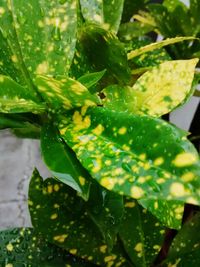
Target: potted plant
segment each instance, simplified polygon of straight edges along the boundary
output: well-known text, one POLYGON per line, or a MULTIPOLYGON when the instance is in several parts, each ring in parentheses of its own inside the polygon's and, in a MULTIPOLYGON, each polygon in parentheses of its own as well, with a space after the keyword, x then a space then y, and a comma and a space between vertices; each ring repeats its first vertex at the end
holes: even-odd
POLYGON ((162 117, 187 101, 194 92, 199 78, 195 71, 198 61, 198 55, 183 59, 173 60, 165 47, 183 43, 196 43, 196 37, 184 35, 152 43, 149 37, 143 35, 153 28, 130 21, 130 10, 132 15, 144 7, 147 1, 138 1, 136 5, 127 0, 102 1, 70 0, 44 2, 37 0, 32 1, 16 0, 10 1, 2 0, 0 7, 0 128, 10 128, 18 137, 40 138, 42 158, 53 175, 44 181, 36 168, 30 180, 28 202, 33 228, 9 229, 0 233, 0 266, 12 267, 17 266, 105 266, 109 267, 148 266, 200 266, 199 247, 200 164, 198 152, 187 137, 188 133, 165 121, 162 117), (193 208, 188 217, 186 210, 188 205, 193 208), (131 35, 138 30, 137 36, 131 35))

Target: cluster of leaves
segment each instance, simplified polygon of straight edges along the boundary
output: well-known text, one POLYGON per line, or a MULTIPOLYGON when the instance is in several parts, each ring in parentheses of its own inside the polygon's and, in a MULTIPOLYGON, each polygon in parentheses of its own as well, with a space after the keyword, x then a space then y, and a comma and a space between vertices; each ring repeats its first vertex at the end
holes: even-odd
POLYGON ((37 0, 1 0, 0 13, 0 129, 10 128, 18 137, 40 138, 43 159, 53 176, 44 181, 37 170, 33 172, 29 189, 29 209, 34 229, 17 229, 1 232, 0 255, 0 264, 7 267, 16 266, 89 266, 125 267, 132 266, 150 266, 157 263, 166 233, 166 227, 180 230, 169 251, 168 258, 162 262, 162 266, 188 266, 188 262, 199 267, 199 237, 197 233, 199 225, 199 212, 187 223, 182 227, 184 204, 200 205, 200 166, 199 155, 187 138, 188 133, 164 121, 161 117, 186 102, 196 89, 195 70, 199 58, 184 60, 173 60, 163 47, 184 41, 189 43, 194 40, 193 34, 188 37, 176 37, 152 44, 147 38, 137 40, 125 34, 131 15, 145 6, 146 1, 115 0, 111 1, 101 0, 88 1, 65 0, 44 2, 37 0))

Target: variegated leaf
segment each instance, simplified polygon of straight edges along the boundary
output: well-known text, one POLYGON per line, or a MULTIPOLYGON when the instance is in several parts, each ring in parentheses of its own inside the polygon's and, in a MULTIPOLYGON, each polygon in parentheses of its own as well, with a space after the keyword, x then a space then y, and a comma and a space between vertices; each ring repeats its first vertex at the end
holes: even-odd
POLYGON ((44 266, 45 267, 71 266, 76 267, 94 267, 95 265, 89 263, 74 257, 68 253, 64 250, 56 246, 46 242, 43 236, 37 234, 35 230, 30 228, 15 228, 0 232, 0 241, 1 239, 0 248, 0 266, 11 267, 31 266, 32 267, 44 266))
POLYGON ((173 126, 161 120, 146 116, 131 115, 121 112, 114 112, 105 108, 90 108, 84 117, 79 111, 75 111, 71 118, 68 118, 66 125, 60 127, 60 133, 68 145, 75 151, 78 158, 83 165, 100 184, 110 190, 138 199, 145 198, 157 200, 178 200, 189 203, 200 204, 200 198, 199 194, 200 186, 200 163, 198 154, 193 146, 187 139, 184 132, 173 126))
POLYGON ((0 75, 0 112, 5 113, 21 113, 26 112, 39 113, 43 113, 45 110, 45 106, 44 104, 35 102, 35 99, 26 88, 22 87, 21 85, 17 83, 9 77, 2 75, 0 75))
POLYGON ((23 0, 2 0, 0 6, 1 10, 0 19, 1 28, 4 35, 8 41, 10 48, 13 53, 12 58, 15 64, 22 72, 25 80, 30 83, 29 74, 28 76, 27 69, 32 74, 57 74, 62 75, 67 73, 69 69, 74 53, 76 41, 77 18, 76 13, 76 0, 56 1, 58 0, 47 1, 33 0, 29 1, 23 0))
POLYGON ((135 266, 140 267, 148 266, 152 266, 153 262, 158 254, 162 246, 164 240, 165 228, 161 226, 158 220, 154 217, 146 210, 139 206, 136 200, 125 198, 125 213, 120 228, 119 235, 124 245, 124 247, 130 258, 135 266))
POLYGON ((112 86, 108 87, 103 91, 106 97, 103 101, 105 106, 113 110, 118 110, 125 111, 136 114, 146 114, 157 117, 161 116, 168 113, 183 103, 194 90, 192 86, 194 75, 195 67, 199 59, 193 59, 191 60, 184 60, 164 62, 148 71, 141 76, 132 87, 128 87, 112 86))
POLYGON ((38 233, 42 234, 49 242, 67 250, 71 254, 82 258, 87 261, 92 262, 98 265, 107 267, 118 264, 123 267, 131 267, 121 251, 118 244, 115 245, 112 251, 109 251, 107 246, 98 228, 90 218, 87 211, 87 203, 77 196, 75 191, 71 189, 67 186, 53 179, 48 179, 43 181, 38 172, 34 170, 29 189, 29 208, 33 225, 38 233))
POLYGON ((119 27, 123 10, 123 8, 124 0, 115 0, 111 1, 105 0, 93 0, 89 1, 85 0, 80 0, 81 8, 83 16, 87 22, 88 21, 94 23, 94 22, 106 27, 108 29, 112 31, 117 32, 119 27))
POLYGON ((169 38, 165 40, 159 42, 153 43, 137 49, 132 51, 129 53, 128 54, 128 58, 129 60, 140 55, 153 50, 161 48, 168 45, 173 44, 184 41, 189 40, 193 40, 196 38, 192 37, 176 37, 174 38, 169 38))
POLYGON ((86 105, 87 106, 91 106, 101 103, 98 97, 94 95, 90 94, 86 87, 81 84, 81 83, 77 81, 67 77, 61 76, 56 79, 46 76, 41 76, 41 75, 36 77, 35 81, 36 87, 37 85, 38 90, 46 101, 55 110, 68 110, 86 105))
POLYGON ((85 170, 77 159, 74 153, 60 138, 54 125, 50 123, 43 126, 41 137, 41 149, 43 158, 46 164, 54 176, 59 180, 76 190, 81 194, 84 199, 88 199, 89 195, 90 183, 90 177, 86 170, 85 170))
POLYGON ((77 80, 88 89, 89 89, 98 83, 99 80, 103 77, 106 72, 106 70, 103 70, 103 71, 91 73, 86 74, 82 76, 77 80))

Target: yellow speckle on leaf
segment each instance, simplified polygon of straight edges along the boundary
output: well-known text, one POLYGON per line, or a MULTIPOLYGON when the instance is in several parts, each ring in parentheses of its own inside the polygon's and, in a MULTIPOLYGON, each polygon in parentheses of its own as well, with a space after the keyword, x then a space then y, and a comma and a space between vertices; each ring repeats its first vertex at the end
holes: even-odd
POLYGON ((170 188, 170 191, 171 195, 177 197, 181 197, 185 195, 186 193, 186 191, 184 187, 181 183, 176 182, 172 183, 172 184, 170 188))
POLYGON ((57 219, 58 215, 59 214, 54 213, 56 214, 52 214, 50 218, 53 220, 57 219))
POLYGON ((13 252, 13 246, 10 242, 6 247, 7 250, 11 252, 12 250, 13 252))
POLYGON ((198 157, 195 155, 191 153, 184 152, 179 154, 178 154, 172 163, 177 167, 182 167, 189 166, 197 162, 198 161, 198 157))
POLYGON ((113 178, 111 178, 105 177, 101 179, 100 183, 101 185, 109 190, 112 190, 115 185, 117 182, 117 180, 113 178))
POLYGON ((139 157, 140 160, 145 160, 146 158, 146 154, 144 153, 142 154, 140 154, 139 157))
POLYGON ((79 180, 81 185, 84 186, 86 181, 84 177, 80 176, 79 175, 79 180))
POLYGON ((136 205, 134 201, 130 202, 126 202, 125 204, 125 207, 130 208, 136 207, 134 206, 136 205))
POLYGON ((74 255, 77 253, 77 249, 70 249, 69 252, 74 255))
POLYGON ((48 72, 49 66, 48 62, 46 61, 43 62, 37 66, 36 73, 39 74, 44 74, 48 72))
POLYGON ((54 187, 54 191, 58 192, 60 188, 61 187, 57 184, 55 184, 54 187))
POLYGON ((109 255, 111 256, 106 256, 104 259, 105 262, 110 262, 116 259, 116 255, 109 255))
POLYGON ((137 186, 132 186, 131 191, 131 196, 136 199, 137 199, 141 198, 144 194, 144 193, 143 189, 137 186))
POLYGON ((60 134, 63 135, 66 133, 67 129, 67 127, 60 129, 60 134))
POLYGON ((97 136, 101 135, 104 130, 104 128, 100 123, 92 132, 97 135, 99 135, 97 136))
POLYGON ((143 248, 142 243, 137 243, 135 247, 134 248, 135 251, 140 252, 141 252, 143 248))
POLYGON ((162 164, 163 164, 164 160, 162 157, 160 157, 154 160, 154 165, 158 166, 162 164))
POLYGON ((188 172, 183 175, 181 176, 183 177, 181 177, 183 181, 188 182, 192 181, 195 177, 194 173, 190 172, 188 172))
POLYGON ((127 128, 125 127, 121 127, 118 131, 118 132, 120 135, 124 135, 127 131, 127 128))
POLYGON ((5 265, 5 267, 14 267, 13 264, 8 263, 8 264, 5 265))
POLYGON ((53 186, 52 185, 48 185, 47 190, 47 191, 50 195, 53 191, 53 186))
POLYGON ((159 251, 161 247, 162 246, 156 245, 154 245, 153 248, 154 249, 159 251))
POLYGON ((102 253, 106 253, 107 246, 106 245, 102 245, 100 248, 100 250, 102 253))
POLYGON ((54 236, 54 238, 53 239, 58 242, 60 243, 64 243, 66 238, 69 236, 67 234, 63 234, 63 235, 54 236))

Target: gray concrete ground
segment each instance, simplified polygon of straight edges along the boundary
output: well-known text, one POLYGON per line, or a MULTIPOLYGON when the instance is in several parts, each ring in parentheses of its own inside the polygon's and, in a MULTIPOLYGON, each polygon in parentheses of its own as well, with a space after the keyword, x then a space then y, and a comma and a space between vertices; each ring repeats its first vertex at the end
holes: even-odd
POLYGON ((48 172, 44 166, 41 159, 39 149, 39 142, 35 140, 24 139, 24 140, 16 138, 9 133, 9 131, 1 131, 0 134, 0 229, 3 229, 11 227, 30 226, 31 224, 28 212, 27 203, 27 196, 29 180, 34 167, 36 166, 41 172, 44 176, 48 176, 48 172))

